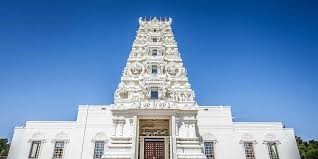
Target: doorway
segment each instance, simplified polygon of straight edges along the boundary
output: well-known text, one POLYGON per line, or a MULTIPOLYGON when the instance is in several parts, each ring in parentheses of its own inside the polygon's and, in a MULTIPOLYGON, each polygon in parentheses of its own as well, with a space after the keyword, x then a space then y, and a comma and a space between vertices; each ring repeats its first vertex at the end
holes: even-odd
POLYGON ((165 159, 165 148, 164 139, 146 138, 144 142, 144 159, 165 159))
POLYGON ((138 134, 139 142, 138 147, 139 151, 138 156, 139 159, 169 159, 170 155, 170 124, 170 120, 168 119, 139 119, 138 128, 138 134))

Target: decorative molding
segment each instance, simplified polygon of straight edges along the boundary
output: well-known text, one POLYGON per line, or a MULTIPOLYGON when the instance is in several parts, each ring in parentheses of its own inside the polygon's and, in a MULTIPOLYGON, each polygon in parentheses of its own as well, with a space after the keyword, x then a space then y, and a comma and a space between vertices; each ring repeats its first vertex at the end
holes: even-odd
POLYGON ((263 144, 273 143, 280 144, 280 142, 277 138, 275 134, 271 133, 266 133, 264 136, 263 144))
POLYGON ((242 143, 248 142, 252 142, 253 144, 257 144, 256 140, 255 140, 253 135, 249 133, 244 133, 243 135, 242 133, 241 139, 239 143, 244 144, 242 143))
POLYGON ((101 141, 109 142, 107 141, 109 140, 107 135, 103 132, 99 132, 93 137, 92 142, 101 141))
POLYGON ((207 141, 211 141, 212 142, 217 143, 218 141, 215 136, 216 135, 211 134, 213 133, 208 132, 204 132, 202 136, 202 138, 203 142, 207 141))
POLYGON ((57 141, 62 141, 66 143, 69 143, 70 142, 69 137, 67 134, 62 131, 60 131, 60 133, 59 131, 51 142, 52 143, 59 142, 57 141))
POLYGON ((33 134, 28 141, 28 143, 30 143, 34 141, 41 141, 39 142, 44 143, 48 140, 46 140, 44 134, 42 134, 42 133, 38 131, 38 132, 33 133, 33 134))

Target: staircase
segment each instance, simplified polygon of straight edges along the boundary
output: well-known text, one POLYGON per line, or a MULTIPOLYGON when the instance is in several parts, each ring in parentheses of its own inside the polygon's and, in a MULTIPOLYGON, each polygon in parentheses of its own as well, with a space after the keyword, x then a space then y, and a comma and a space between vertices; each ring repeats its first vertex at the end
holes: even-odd
POLYGON ((177 140, 177 158, 180 159, 206 159, 206 156, 203 154, 202 147, 199 141, 199 138, 195 137, 177 137, 176 142, 177 140))
POLYGON ((111 140, 109 144, 106 145, 107 148, 106 149, 102 158, 105 159, 131 159, 132 153, 131 151, 132 147, 132 138, 130 137, 110 137, 111 140))

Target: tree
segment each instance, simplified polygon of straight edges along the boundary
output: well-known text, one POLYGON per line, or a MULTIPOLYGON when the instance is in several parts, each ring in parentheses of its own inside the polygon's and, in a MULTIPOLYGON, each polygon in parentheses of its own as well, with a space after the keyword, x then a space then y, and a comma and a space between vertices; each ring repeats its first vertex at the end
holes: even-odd
POLYGON ((318 141, 313 140, 305 141, 302 140, 301 137, 296 137, 297 145, 298 143, 298 148, 300 153, 301 159, 318 159, 318 141))
POLYGON ((0 138, 0 156, 7 156, 9 151, 10 146, 8 142, 8 139, 4 138, 0 138))

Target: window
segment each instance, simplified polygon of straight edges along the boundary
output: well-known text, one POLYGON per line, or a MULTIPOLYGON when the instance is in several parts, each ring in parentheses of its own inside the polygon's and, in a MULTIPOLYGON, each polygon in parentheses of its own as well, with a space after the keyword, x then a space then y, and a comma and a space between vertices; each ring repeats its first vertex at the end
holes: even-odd
POLYGON ((158 72, 158 70, 157 65, 152 65, 152 70, 151 68, 152 74, 157 74, 158 72))
POLYGON ((29 153, 29 158, 38 158, 41 144, 41 141, 33 141, 31 145, 30 154, 29 153))
POLYGON ((157 56, 158 49, 157 51, 157 49, 153 49, 152 52, 152 56, 157 56))
POLYGON ((94 158, 101 158, 104 152, 104 146, 105 142, 103 141, 95 141, 94 156, 94 158))
POLYGON ((53 155, 53 159, 59 159, 63 158, 64 148, 64 141, 58 141, 54 143, 56 144, 55 145, 53 155))
POLYGON ((123 99, 128 99, 128 92, 126 91, 121 93, 120 94, 123 99))
POLYGON ((277 144, 273 142, 268 142, 267 144, 269 153, 270 159, 279 159, 277 148, 277 144))
POLYGON ((207 159, 214 159, 215 158, 214 151, 214 142, 204 142, 204 151, 207 159))
POLYGON ((255 159, 254 150, 253 146, 253 142, 244 142, 244 150, 245 148, 246 159, 255 159))
POLYGON ((158 89, 156 88, 152 88, 151 91, 151 99, 156 100, 159 98, 158 95, 158 89))
POLYGON ((152 40, 154 42, 158 42, 158 39, 155 37, 153 37, 152 40))

